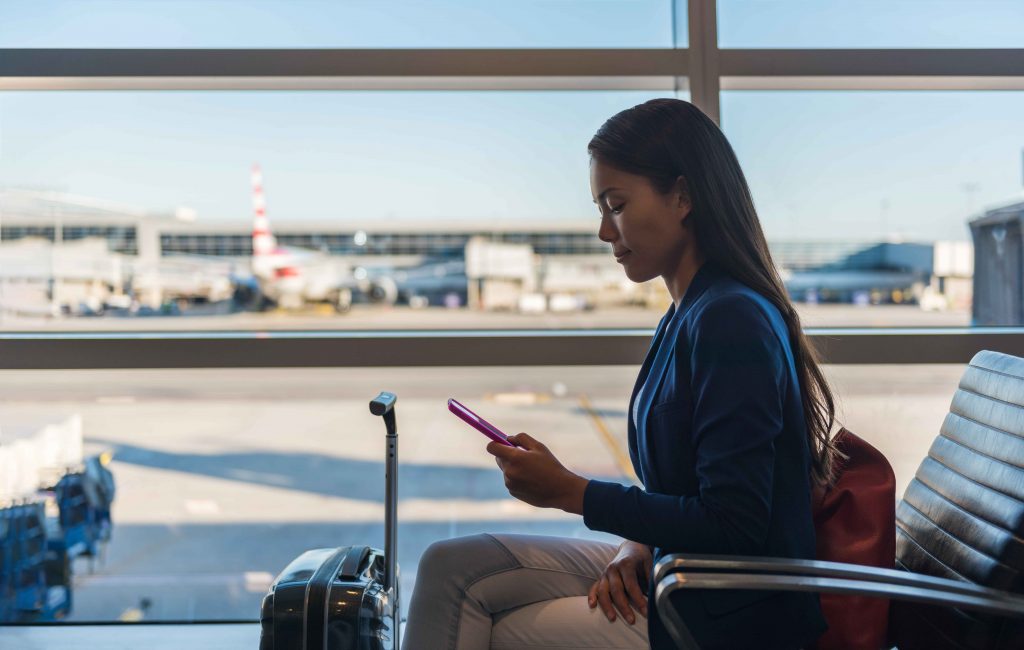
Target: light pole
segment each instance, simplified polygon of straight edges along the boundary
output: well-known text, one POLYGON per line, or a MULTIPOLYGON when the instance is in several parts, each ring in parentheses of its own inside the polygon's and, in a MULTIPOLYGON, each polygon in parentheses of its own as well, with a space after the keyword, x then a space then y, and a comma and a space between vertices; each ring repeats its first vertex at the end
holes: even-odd
POLYGON ((965 182, 960 185, 961 190, 964 191, 966 198, 966 207, 970 218, 973 215, 975 204, 974 196, 980 189, 980 184, 976 182, 965 182))
POLYGON ((889 237, 888 217, 889 199, 888 197, 883 197, 880 202, 880 214, 882 234, 882 240, 887 241, 889 237))

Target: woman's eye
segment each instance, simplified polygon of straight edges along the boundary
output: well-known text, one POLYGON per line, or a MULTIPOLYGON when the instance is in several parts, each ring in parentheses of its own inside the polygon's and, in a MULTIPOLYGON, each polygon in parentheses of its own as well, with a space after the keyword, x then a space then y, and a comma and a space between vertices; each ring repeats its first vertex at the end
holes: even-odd
POLYGON ((612 207, 611 210, 614 213, 620 213, 622 210, 625 204, 620 204, 620 205, 616 207, 612 207))

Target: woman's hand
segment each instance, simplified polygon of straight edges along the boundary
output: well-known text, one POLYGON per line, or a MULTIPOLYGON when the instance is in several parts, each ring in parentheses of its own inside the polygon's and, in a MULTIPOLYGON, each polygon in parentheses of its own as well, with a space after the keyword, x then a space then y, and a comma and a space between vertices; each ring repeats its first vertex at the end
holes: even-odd
POLYGON ((531 505, 539 507, 558 508, 576 514, 583 514, 583 495, 588 481, 566 469, 545 445, 523 432, 508 438, 520 448, 511 447, 492 441, 487 446, 487 452, 496 457, 497 465, 504 474, 506 486, 512 496, 531 505))
POLYGON ((599 604, 609 621, 615 622, 616 610, 631 624, 635 624, 634 607, 642 616, 647 617, 647 604, 646 587, 652 567, 652 554, 650 548, 643 544, 627 540, 620 545, 617 555, 607 566, 601 578, 597 580, 591 588, 588 599, 589 606, 593 609, 599 604))

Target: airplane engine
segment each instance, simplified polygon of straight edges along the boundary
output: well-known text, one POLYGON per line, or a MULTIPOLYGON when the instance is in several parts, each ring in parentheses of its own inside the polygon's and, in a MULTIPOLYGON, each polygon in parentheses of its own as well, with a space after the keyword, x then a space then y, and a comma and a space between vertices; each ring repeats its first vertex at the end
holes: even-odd
POLYGON ((371 303, 392 305, 397 301, 398 295, 398 288, 394 278, 383 276, 369 279, 368 278, 365 293, 371 303))

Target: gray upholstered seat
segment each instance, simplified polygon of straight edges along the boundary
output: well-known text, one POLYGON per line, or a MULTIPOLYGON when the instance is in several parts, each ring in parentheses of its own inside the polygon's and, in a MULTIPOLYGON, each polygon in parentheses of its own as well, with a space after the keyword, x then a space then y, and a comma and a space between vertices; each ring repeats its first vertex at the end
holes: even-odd
MULTIPOLYGON (((1024 359, 984 350, 975 355, 963 375, 940 431, 897 507, 897 566, 911 572, 970 582, 1015 593, 1024 593, 1024 388, 1024 359)), ((971 647, 993 647, 986 641, 1011 632, 1003 622, 953 609, 940 609, 899 604, 893 606, 895 639, 908 646, 933 633, 971 647)), ((1018 639, 1019 647, 1024 647, 1024 640, 1018 639)))
POLYGON ((668 555, 655 568, 658 608, 681 648, 695 647, 676 613, 666 606, 669 594, 679 588, 746 589, 763 588, 886 596, 891 599, 890 637, 900 648, 1024 648, 1024 432, 1024 359, 984 350, 973 357, 963 375, 940 432, 896 508, 897 542, 896 571, 833 563, 769 558, 668 555))

